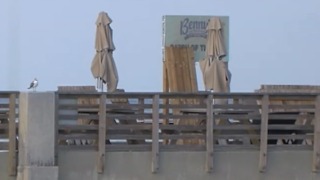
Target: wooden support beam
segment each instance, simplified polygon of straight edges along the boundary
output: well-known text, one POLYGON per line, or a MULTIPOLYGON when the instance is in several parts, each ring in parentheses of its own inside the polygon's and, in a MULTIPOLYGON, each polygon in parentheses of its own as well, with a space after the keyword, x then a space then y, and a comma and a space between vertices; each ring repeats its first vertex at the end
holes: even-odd
POLYGON ((98 147, 98 155, 97 170, 100 174, 104 172, 105 158, 106 146, 105 141, 106 143, 106 95, 104 94, 103 93, 100 97, 99 116, 99 124, 98 147))
MULTIPOLYGON (((169 81, 168 76, 167 61, 163 61, 163 92, 169 92, 169 81)), ((169 114, 169 108, 167 107, 163 109, 163 114, 165 115, 169 114)), ((169 100, 166 98, 163 99, 163 104, 165 105, 169 105, 169 100)), ((165 119, 163 119, 163 124, 168 125, 169 123, 169 119, 167 118, 165 119)), ((163 144, 169 144, 169 140, 167 139, 163 139, 163 144)))
POLYGON ((159 169, 159 96, 157 93, 153 98, 152 118, 152 160, 151 169, 152 173, 156 173, 159 169))
POLYGON ((260 146, 259 165, 259 171, 261 172, 265 172, 267 163, 267 153, 268 135, 268 128, 269 102, 269 96, 267 95, 263 95, 262 99, 262 103, 261 120, 260 142, 260 146))
POLYGON ((59 142, 60 144, 59 137, 59 117, 58 119, 59 115, 59 94, 57 91, 55 94, 55 128, 54 126, 55 130, 55 152, 54 159, 55 157, 54 164, 56 167, 58 164, 58 158, 59 142))
POLYGON ((16 94, 12 93, 9 98, 9 129, 8 133, 9 141, 9 164, 8 169, 10 177, 11 176, 16 176, 17 172, 17 148, 16 150, 17 143, 16 138, 17 134, 16 127, 16 94))
POLYGON ((314 130, 314 135, 313 158, 313 164, 312 168, 313 172, 319 172, 320 170, 320 95, 317 95, 315 105, 315 113, 314 130))
POLYGON ((197 92, 198 90, 197 78, 196 74, 195 61, 193 49, 189 49, 187 52, 188 56, 188 61, 190 77, 191 82, 192 92, 197 92))
POLYGON ((207 114, 206 129, 206 172, 211 173, 213 169, 213 143, 214 139, 213 138, 213 127, 214 123, 213 110, 213 96, 211 93, 207 98, 207 109, 206 116, 207 114))

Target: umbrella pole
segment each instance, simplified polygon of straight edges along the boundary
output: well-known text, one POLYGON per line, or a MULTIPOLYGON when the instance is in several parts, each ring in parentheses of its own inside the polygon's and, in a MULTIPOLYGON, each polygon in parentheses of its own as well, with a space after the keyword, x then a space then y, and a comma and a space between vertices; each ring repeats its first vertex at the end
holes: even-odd
POLYGON ((102 82, 100 78, 97 78, 97 89, 102 89, 102 85, 101 84, 102 82))
POLYGON ((101 92, 103 92, 103 84, 101 80, 101 92))

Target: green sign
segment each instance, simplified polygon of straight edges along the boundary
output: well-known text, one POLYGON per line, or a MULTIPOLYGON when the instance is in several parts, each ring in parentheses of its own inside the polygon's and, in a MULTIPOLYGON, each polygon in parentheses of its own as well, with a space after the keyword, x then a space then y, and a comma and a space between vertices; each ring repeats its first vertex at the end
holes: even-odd
POLYGON ((222 60, 229 61, 229 16, 183 16, 171 15, 163 16, 163 47, 167 46, 180 47, 192 47, 194 50, 195 62, 205 58, 206 40, 207 33, 206 29, 208 22, 211 17, 219 17, 222 24, 223 29, 222 33, 223 33, 225 48, 227 52, 227 56, 222 60))

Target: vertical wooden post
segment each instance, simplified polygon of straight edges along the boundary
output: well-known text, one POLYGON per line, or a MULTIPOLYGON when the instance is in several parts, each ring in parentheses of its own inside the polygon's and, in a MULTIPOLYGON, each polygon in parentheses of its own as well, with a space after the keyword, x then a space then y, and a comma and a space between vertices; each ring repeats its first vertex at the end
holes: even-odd
POLYGON ((159 169, 159 95, 154 95, 153 99, 152 118, 153 118, 152 121, 152 160, 151 169, 152 173, 156 173, 159 169))
MULTIPOLYGON (((169 80, 168 76, 169 78, 168 72, 167 63, 166 59, 164 59, 163 64, 163 92, 169 92, 170 88, 169 90, 169 80)), ((163 114, 165 115, 169 114, 169 108, 167 107, 166 106, 163 110, 163 114)), ((165 98, 164 100, 163 98, 163 105, 169 105, 169 99, 165 98)), ((169 123, 169 119, 167 118, 162 120, 164 125, 168 125, 169 123)), ((169 140, 167 139, 163 139, 163 144, 169 144, 169 140)))
POLYGON ((9 138, 9 164, 8 169, 10 177, 11 176, 15 176, 17 173, 17 153, 16 149, 17 143, 16 138, 17 134, 16 119, 16 94, 12 93, 9 98, 9 130, 8 134, 9 138))
POLYGON ((213 113, 213 95, 211 94, 209 95, 208 95, 206 104, 207 108, 206 114, 207 118, 206 125, 206 172, 210 173, 213 169, 213 148, 214 144, 213 133, 214 120, 213 113))
POLYGON ((138 102, 141 107, 139 107, 139 114, 143 114, 144 112, 144 108, 142 107, 144 104, 144 98, 140 98, 139 97, 138 102))
POLYGON ((314 135, 313 152, 313 164, 312 168, 313 172, 319 172, 320 168, 320 96, 319 94, 316 98, 315 107, 315 113, 314 130, 314 135))
POLYGON ((267 163, 267 153, 268 135, 268 124, 269 106, 269 96, 267 95, 263 95, 262 99, 262 103, 261 122, 260 141, 260 149, 259 164, 259 168, 260 172, 265 172, 267 163))
POLYGON ((54 165, 57 166, 58 164, 58 157, 59 141, 60 143, 59 138, 59 93, 57 92, 55 92, 55 128, 54 126, 55 130, 55 153, 54 157, 55 157, 54 165))
POLYGON ((98 146, 98 157, 97 170, 100 174, 104 172, 105 158, 106 146, 105 141, 106 143, 106 96, 105 94, 101 94, 100 98, 99 115, 99 123, 98 146))

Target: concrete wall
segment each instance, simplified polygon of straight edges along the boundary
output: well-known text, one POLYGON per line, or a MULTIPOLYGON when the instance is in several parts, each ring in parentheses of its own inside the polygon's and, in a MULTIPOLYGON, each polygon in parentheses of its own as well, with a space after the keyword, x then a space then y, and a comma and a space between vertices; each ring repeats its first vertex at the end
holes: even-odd
POLYGON ((0 152, 0 180, 16 180, 16 177, 12 177, 8 176, 8 153, 6 152, 0 152))
POLYGON ((164 152, 160 153, 160 171, 156 174, 151 173, 151 152, 110 152, 106 154, 106 158, 105 173, 101 175, 97 175, 95 162, 96 156, 96 152, 88 151, 61 151, 59 154, 59 180, 150 180, 193 180, 197 179, 206 180, 295 180, 320 180, 320 174, 315 174, 311 172, 312 159, 312 155, 311 151, 286 151, 270 152, 268 158, 268 165, 266 173, 259 173, 258 166, 258 161, 259 153, 251 151, 233 152, 216 152, 214 156, 214 172, 210 174, 205 173, 205 153, 201 152, 164 152))
POLYGON ((28 93, 21 92, 19 96, 19 150, 18 155, 19 163, 17 177, 18 180, 58 180, 58 168, 55 164, 55 119, 55 96, 54 92, 28 93))
MULTIPOLYGON (((110 152, 106 154, 105 174, 98 175, 96 171, 96 152, 90 151, 59 151, 59 180, 193 180, 197 179, 202 180, 290 180, 320 180, 320 174, 315 174, 311 172, 311 165, 312 155, 311 151, 286 151, 270 152, 268 158, 268 167, 266 173, 259 173, 258 168, 258 152, 249 151, 233 152, 215 152, 214 171, 212 174, 207 174, 204 169, 205 155, 203 152, 164 152, 160 153, 160 171, 156 174, 152 174, 150 169, 151 159, 151 152, 110 152)), ((15 177, 8 177, 6 164, 7 160, 7 153, 0 153, 0 180, 15 180, 15 177)))

